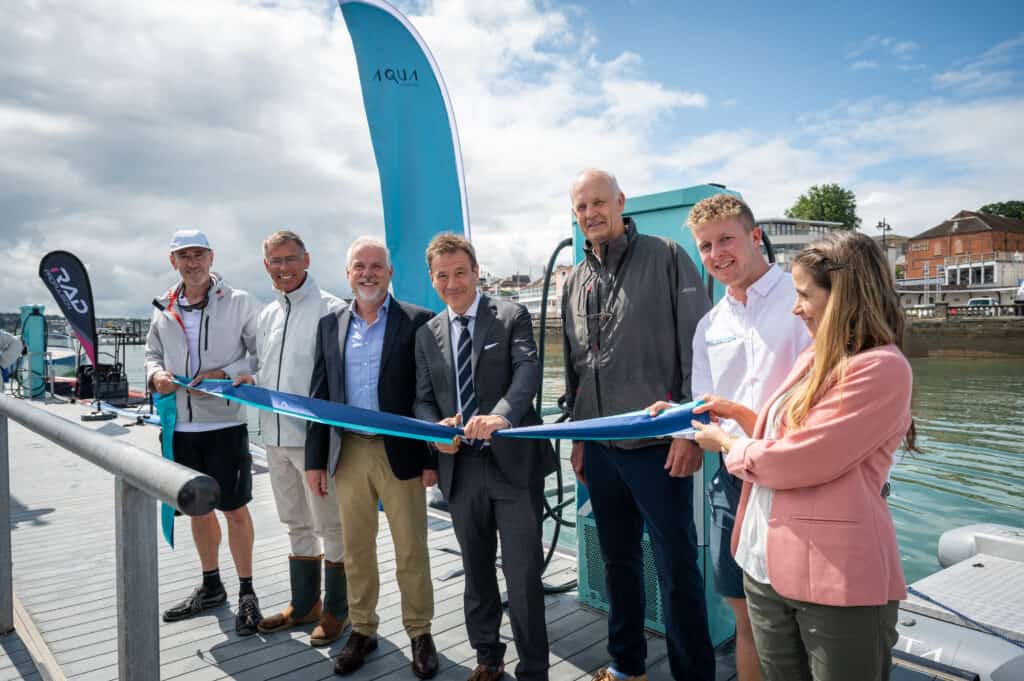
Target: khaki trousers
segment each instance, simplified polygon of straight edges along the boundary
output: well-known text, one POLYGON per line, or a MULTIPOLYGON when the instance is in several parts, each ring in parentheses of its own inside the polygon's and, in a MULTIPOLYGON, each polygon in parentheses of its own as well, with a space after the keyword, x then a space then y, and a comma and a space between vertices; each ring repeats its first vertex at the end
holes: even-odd
POLYGON ((756 647, 765 681, 889 681, 893 648, 898 638, 896 627, 899 601, 891 601, 881 606, 830 606, 793 600, 781 596, 769 585, 758 582, 744 575, 744 586, 756 647))
POLYGON ((379 619, 376 610, 379 594, 379 576, 377 556, 378 502, 382 502, 389 523, 395 554, 395 572, 400 592, 403 625, 410 639, 430 632, 434 606, 427 540, 425 491, 419 477, 407 480, 398 480, 391 469, 382 439, 346 433, 343 439, 340 459, 335 478, 342 526, 345 538, 345 567, 348 586, 349 616, 354 630, 367 636, 376 636, 379 619))
POLYGON ((291 545, 291 553, 296 556, 315 557, 323 553, 326 559, 334 563, 342 562, 344 555, 343 533, 338 512, 338 503, 334 483, 329 483, 327 497, 316 496, 305 483, 305 453, 303 447, 285 447, 267 446, 268 467, 272 489, 279 518, 287 527, 291 545))

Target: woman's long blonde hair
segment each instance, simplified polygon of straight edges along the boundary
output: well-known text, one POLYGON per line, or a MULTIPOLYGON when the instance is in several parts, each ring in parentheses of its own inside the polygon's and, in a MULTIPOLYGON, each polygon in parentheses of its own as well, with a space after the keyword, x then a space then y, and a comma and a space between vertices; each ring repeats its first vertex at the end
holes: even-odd
MULTIPOLYGON (((784 418, 789 428, 801 428, 809 411, 829 387, 842 380, 850 357, 872 348, 892 344, 902 349, 904 317, 896 292, 893 278, 881 249, 869 236, 857 231, 834 232, 800 252, 793 260, 793 267, 799 266, 820 287, 828 291, 830 295, 814 339, 814 358, 808 374, 787 402, 784 418)), ((916 450, 914 425, 912 421, 904 444, 908 449, 916 450)))

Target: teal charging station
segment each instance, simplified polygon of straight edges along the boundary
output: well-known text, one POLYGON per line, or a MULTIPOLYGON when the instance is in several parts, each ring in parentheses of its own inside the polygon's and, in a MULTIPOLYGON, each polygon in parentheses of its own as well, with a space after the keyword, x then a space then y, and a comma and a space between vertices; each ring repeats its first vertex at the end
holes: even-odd
MULTIPOLYGON (((704 282, 712 281, 712 301, 717 302, 724 293, 724 287, 710 279, 701 262, 686 220, 692 206, 703 199, 721 193, 740 194, 716 185, 700 185, 627 199, 623 215, 632 217, 641 233, 673 239, 684 247, 696 266, 704 282)), ((709 626, 713 644, 717 646, 731 638, 735 632, 735 624, 731 609, 714 590, 711 557, 708 546, 711 514, 705 489, 719 468, 719 454, 705 451, 703 468, 695 476, 693 505, 698 541, 698 562, 703 576, 709 626)), ((578 591, 581 603, 607 612, 609 606, 606 592, 604 567, 587 489, 576 482, 578 561, 578 591)), ((651 541, 645 530, 642 542, 646 603, 645 624, 652 630, 663 634, 665 630, 660 593, 651 541)), ((574 262, 579 263, 583 257, 583 237, 578 226, 573 224, 574 262)))
POLYGON ((21 358, 21 363, 18 370, 23 387, 24 395, 33 399, 42 399, 45 395, 46 378, 45 369, 46 333, 46 324, 43 305, 27 305, 20 308, 20 320, 21 336, 28 354, 21 358))

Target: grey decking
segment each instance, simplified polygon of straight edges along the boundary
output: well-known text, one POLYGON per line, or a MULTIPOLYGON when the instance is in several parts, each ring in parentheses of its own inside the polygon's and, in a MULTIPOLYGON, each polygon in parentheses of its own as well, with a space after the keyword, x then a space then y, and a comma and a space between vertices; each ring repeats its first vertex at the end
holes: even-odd
POLYGON ((5 636, 0 636, 0 681, 11 681, 23 679, 27 681, 35 681, 41 678, 27 650, 18 633, 12 633, 5 636))
MULTIPOLYGON (((117 679, 114 616, 113 482, 110 475, 11 423, 13 553, 15 592, 68 679, 106 681, 117 679)), ((233 605, 229 605, 184 622, 161 625, 161 679, 192 680, 335 679, 328 657, 339 651, 345 638, 326 650, 308 646, 309 626, 296 632, 240 638, 233 631, 233 605)), ((459 557, 441 549, 456 546, 449 522, 442 517, 431 517, 429 534, 436 609, 433 631, 442 660, 439 681, 460 681, 468 676, 475 660, 462 623, 462 577, 443 578, 459 565, 459 557)), ((552 651, 552 681, 586 678, 605 662, 605 617, 577 605, 573 594, 548 597, 547 617, 552 651)), ((254 500, 251 507, 256 527, 255 584, 264 613, 276 612, 288 601, 287 538, 276 516, 267 476, 259 473, 254 477, 254 500)), ((402 628, 393 557, 386 521, 381 513, 381 560, 380 647, 366 666, 350 679, 413 679, 408 667, 408 640, 402 628)), ((199 569, 186 518, 177 519, 177 551, 159 543, 161 609, 184 596, 197 582, 199 569)), ((17 634, 0 638, 0 680, 39 678, 17 634)), ((157 430, 150 426, 124 426, 124 419, 89 426, 154 452, 158 449, 157 430)), ((649 645, 650 679, 669 679, 663 640, 653 637, 649 645)), ((554 585, 576 577, 572 558, 556 557, 545 578, 554 585)), ((220 566, 230 594, 234 595, 235 573, 224 539, 220 566)), ((82 408, 74 405, 48 405, 54 413, 77 421, 82 408)), ((505 662, 512 670, 516 656, 506 619, 502 632, 510 646, 505 662)), ((721 659, 719 679, 732 679, 731 659, 721 659)))

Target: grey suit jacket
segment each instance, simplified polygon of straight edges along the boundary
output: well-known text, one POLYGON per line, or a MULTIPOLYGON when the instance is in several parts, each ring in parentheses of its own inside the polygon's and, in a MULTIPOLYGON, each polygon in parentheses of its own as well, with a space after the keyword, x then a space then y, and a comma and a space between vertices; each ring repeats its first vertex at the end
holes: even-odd
MULTIPOLYGON (((473 331, 474 386, 480 414, 496 414, 505 417, 513 426, 536 425, 542 422, 532 403, 540 384, 541 378, 530 315, 524 306, 481 296, 473 331)), ((417 331, 415 347, 416 367, 416 397, 412 408, 417 418, 434 422, 456 414, 458 406, 454 374, 449 317, 445 309, 417 331)), ((520 488, 542 484, 543 477, 555 470, 555 455, 549 440, 514 440, 495 437, 491 442, 495 463, 510 484, 520 488)), ((437 453, 440 487, 446 498, 450 496, 454 471, 454 456, 437 453)))

